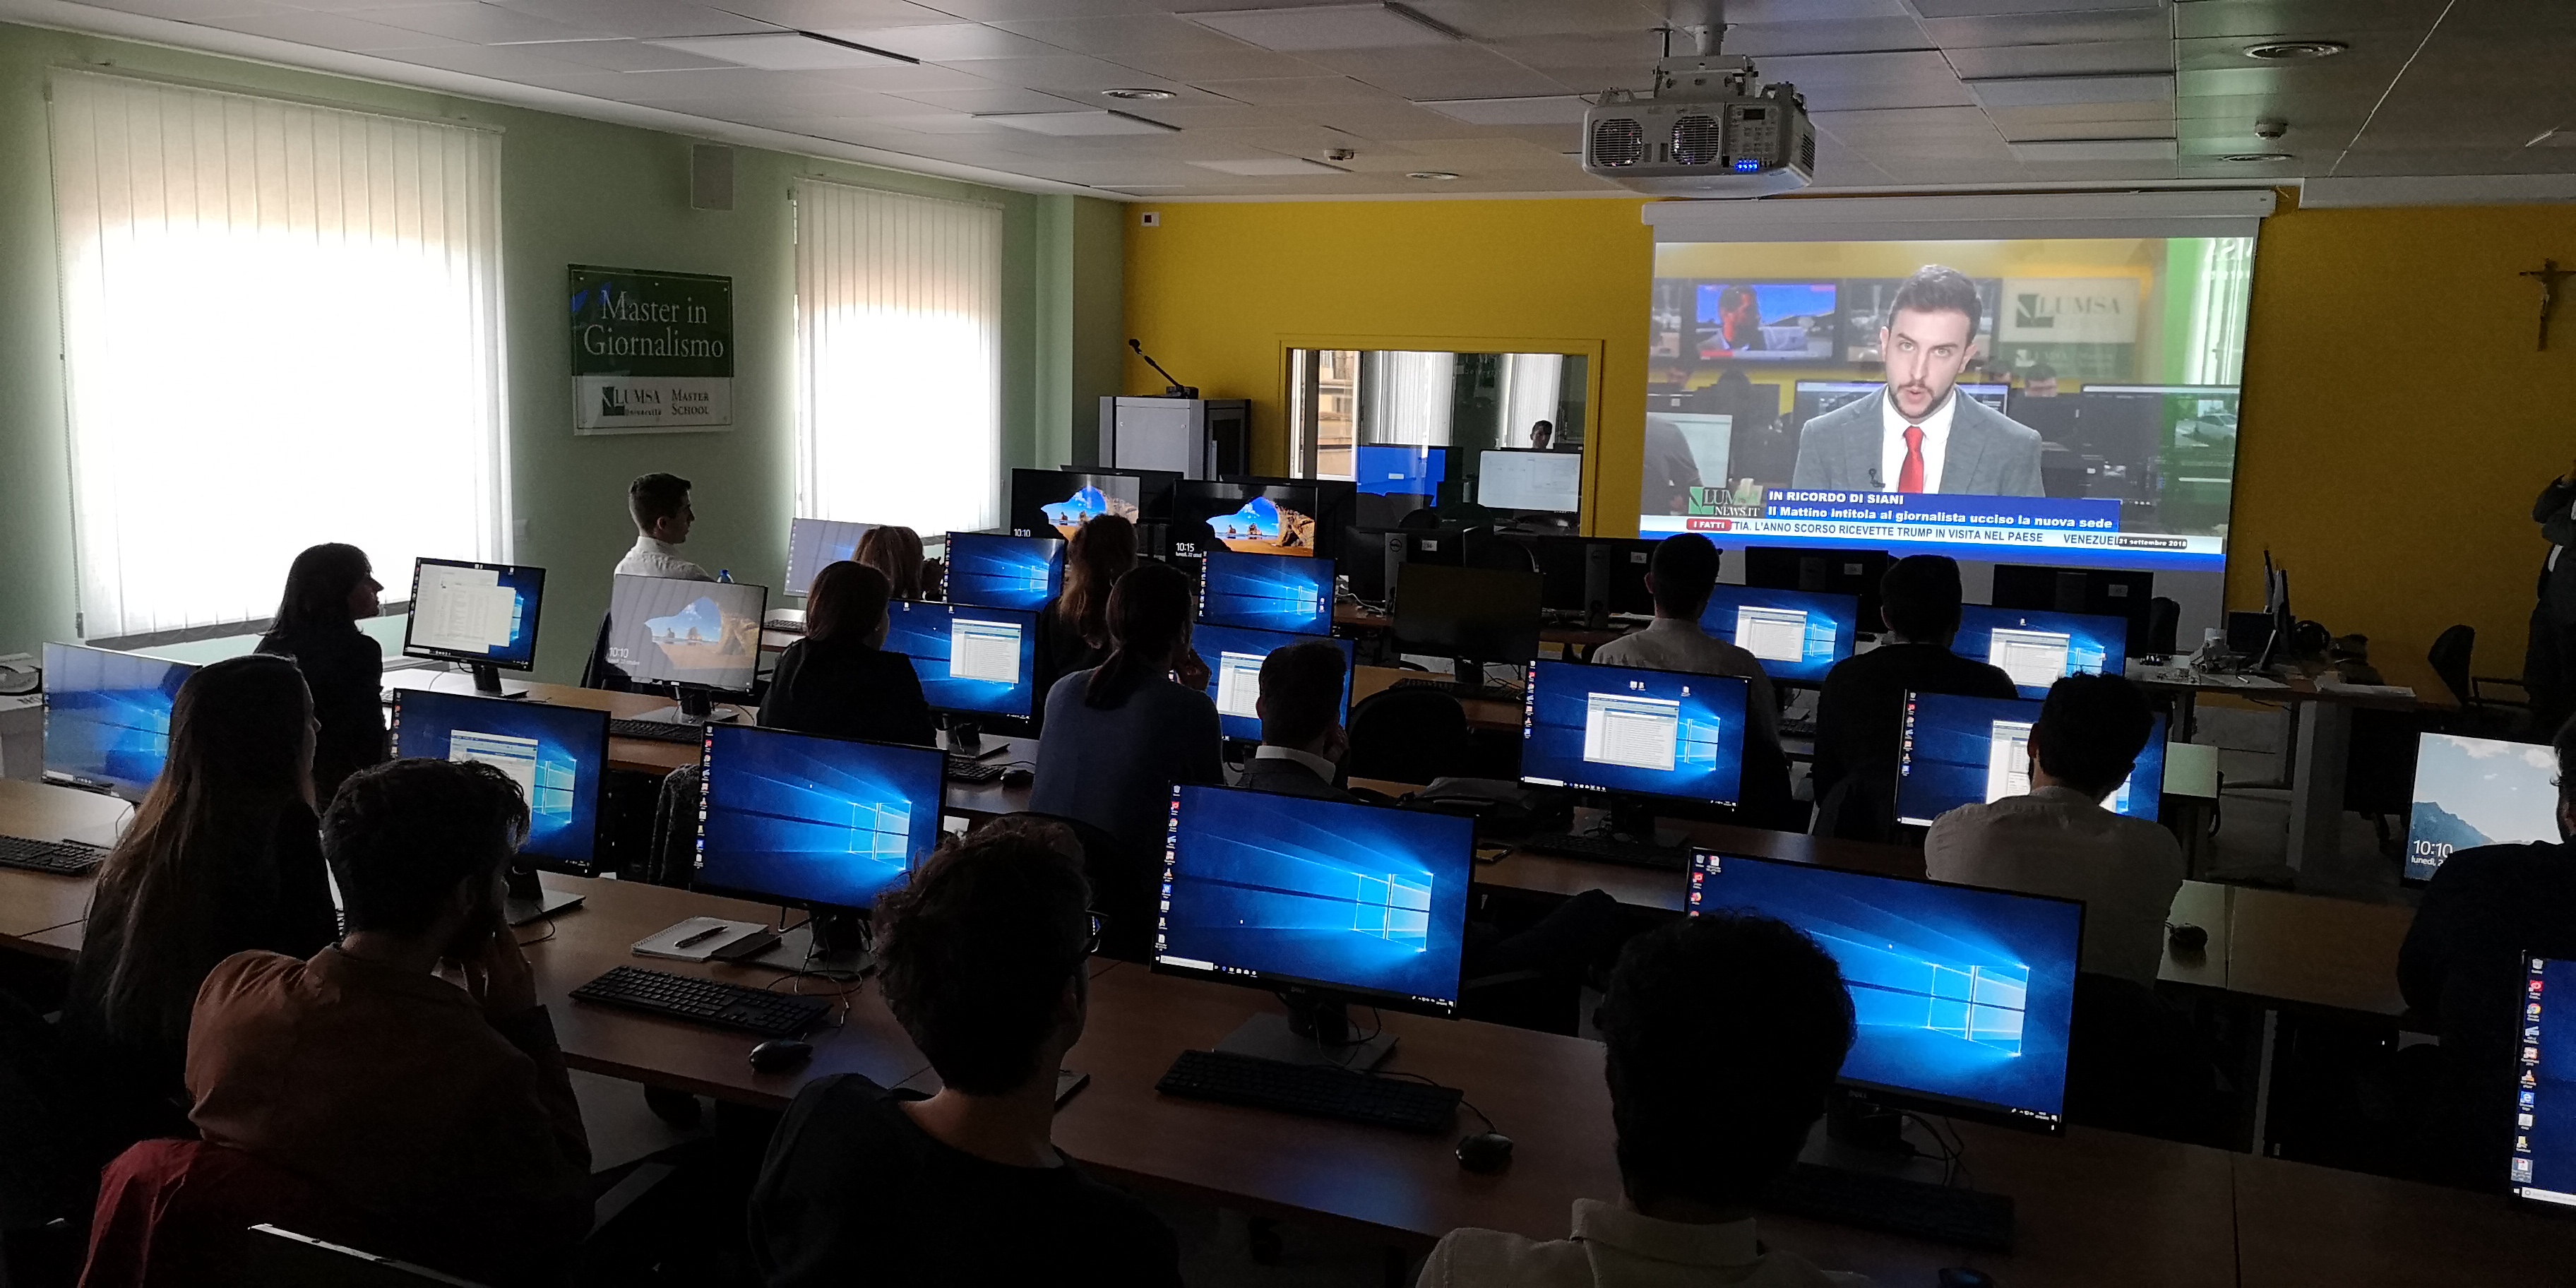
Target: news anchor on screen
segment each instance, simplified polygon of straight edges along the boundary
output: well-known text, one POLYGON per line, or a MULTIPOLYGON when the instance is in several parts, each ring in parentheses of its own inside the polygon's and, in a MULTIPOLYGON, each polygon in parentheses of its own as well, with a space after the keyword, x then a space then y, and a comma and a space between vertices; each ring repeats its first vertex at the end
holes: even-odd
POLYGON ((1899 287, 1879 339, 1887 381, 1882 396, 1864 397, 1805 423, 1790 486, 1797 489, 2009 496, 2042 496, 2041 434, 1955 391, 1957 377, 1975 354, 1980 304, 1973 282, 1953 268, 1925 265, 1899 287))

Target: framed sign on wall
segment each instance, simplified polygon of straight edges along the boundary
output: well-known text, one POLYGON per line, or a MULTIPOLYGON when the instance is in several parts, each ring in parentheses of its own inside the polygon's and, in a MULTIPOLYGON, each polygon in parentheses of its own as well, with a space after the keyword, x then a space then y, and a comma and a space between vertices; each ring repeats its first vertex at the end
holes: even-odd
POLYGON ((576 384, 576 433, 587 434, 694 431, 732 427, 733 321, 730 277, 571 264, 568 268, 571 365, 576 384))

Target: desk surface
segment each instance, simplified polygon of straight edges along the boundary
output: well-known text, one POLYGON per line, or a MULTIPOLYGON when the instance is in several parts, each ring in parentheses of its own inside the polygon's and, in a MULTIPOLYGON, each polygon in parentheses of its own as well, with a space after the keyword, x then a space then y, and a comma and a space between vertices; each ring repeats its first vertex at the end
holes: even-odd
POLYGON ((2354 706, 2401 710, 2456 711, 2460 703, 2425 659, 2400 655, 2372 663, 2384 684, 2412 689, 2412 697, 2398 697, 2319 688, 2315 678, 2327 668, 2311 666, 2306 673, 2273 683, 2251 686, 2227 683, 2225 677, 2202 677, 2179 665, 2163 668, 2129 667, 2128 676, 2146 687, 2276 702, 2322 701, 2354 706))
MULTIPOLYGON (((1353 668, 1351 699, 1353 706, 1407 678, 1447 679, 1451 677, 1393 667, 1358 665, 1353 668)), ((1476 699, 1461 702, 1468 724, 1476 728, 1518 730, 1524 726, 1524 712, 1519 702, 1476 699)))
POLYGON ((2401 904, 2378 904, 2253 888, 2235 888, 2230 899, 2227 986, 2230 991, 2295 1003, 2396 1017, 2407 1010, 2396 981, 2396 960, 2413 918, 2413 909, 2401 904))
MULTIPOLYGON (((42 841, 69 839, 104 845, 113 843, 119 823, 130 807, 121 800, 91 792, 0 778, 0 834, 42 841)), ((0 945, 67 959, 73 953, 50 943, 31 942, 43 932, 68 924, 76 929, 87 914, 92 880, 88 877, 68 877, 0 867, 0 945)))
MULTIPOLYGON (((658 694, 620 692, 541 682, 504 681, 511 687, 525 687, 529 701, 608 712, 612 718, 634 718, 674 706, 672 699, 658 694)), ((609 766, 614 769, 660 775, 698 762, 701 750, 693 743, 672 743, 614 737, 609 740, 609 766)), ((390 688, 423 689, 472 696, 470 680, 458 673, 426 669, 387 672, 383 681, 390 688)), ((741 719, 756 720, 757 709, 745 707, 741 719)))
POLYGON ((2341 1288, 2358 1284, 2519 1286, 2568 1283, 2576 1229, 2563 1216, 2517 1209, 2502 1196, 2429 1186, 2246 1154, 2230 1155, 2236 1196, 2239 1281, 2245 1288, 2341 1288))

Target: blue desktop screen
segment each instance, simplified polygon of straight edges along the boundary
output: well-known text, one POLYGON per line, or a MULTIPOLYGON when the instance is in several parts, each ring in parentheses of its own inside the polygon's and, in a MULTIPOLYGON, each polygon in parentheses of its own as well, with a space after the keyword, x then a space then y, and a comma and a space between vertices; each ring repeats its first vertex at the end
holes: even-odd
POLYGON ((2124 673, 2127 621, 2114 617, 1973 606, 1963 607, 1961 627, 1951 650, 1959 656, 1993 664, 2011 676, 2023 697, 2040 699, 2057 680, 2077 673, 2124 673))
POLYGON ((1845 1082, 1999 1110, 2007 1116, 2053 1126, 2062 1116, 2073 996, 2080 951, 2083 905, 2079 902, 1699 851, 1693 855, 1688 902, 1692 916, 1727 909, 1769 916, 1808 933, 1837 961, 1854 1004, 1857 1037, 1840 1073, 1845 1082))
POLYGON ((2576 1000, 2576 959, 2527 957, 2519 1036, 2516 1046, 2513 1144, 2508 1163, 2508 1183, 2517 1197, 2565 1206, 2576 1206, 2576 1024, 2563 1017, 2576 1000))
POLYGON ((1155 967, 1258 983, 1306 983, 1439 1014, 1453 1014, 1459 995, 1474 822, 1464 817, 1213 787, 1176 787, 1168 832, 1155 951, 1155 967))
POLYGON ((594 861, 608 737, 608 715, 596 710, 420 690, 398 690, 392 728, 396 757, 489 763, 517 784, 530 809, 530 833, 520 853, 554 865, 587 871, 594 861))
POLYGON ((1032 610, 1041 609, 1059 594, 1063 577, 1065 542, 1051 538, 950 532, 947 539, 946 599, 953 604, 1032 610))
POLYGON ((416 562, 403 654, 525 670, 533 668, 545 572, 540 568, 419 558, 416 562))
POLYGON ((872 908, 881 892, 900 883, 940 842, 945 755, 934 749, 846 740, 755 727, 711 723, 703 747, 703 785, 697 848, 700 884, 800 904, 849 909, 872 908))
POLYGON ((1733 805, 1740 791, 1749 682, 1741 678, 1540 660, 1529 665, 1521 780, 1540 785, 1660 796, 1733 805))
POLYGON ((1206 623, 1326 636, 1332 629, 1336 578, 1332 561, 1319 558, 1238 553, 1221 547, 1209 549, 1204 557, 1201 586, 1200 620, 1206 623))
POLYGON ((1027 718, 1042 695, 1034 695, 1036 612, 963 606, 933 602, 898 600, 889 605, 890 630, 884 647, 912 658, 928 704, 935 709, 1027 718))
MULTIPOLYGON (((1925 827, 1952 808, 2028 793, 2028 736, 2044 704, 2038 701, 1911 694, 1901 738, 1897 814, 1901 823, 1925 827)), ((2158 816, 2165 771, 2166 717, 2158 713, 2130 778, 2103 804, 2117 814, 2152 821, 2158 816)))
POLYGON ((46 643, 41 659, 47 696, 44 741, 45 771, 104 786, 125 799, 138 801, 160 775, 168 755, 173 704, 180 688, 196 668, 188 664, 68 644, 46 643))
POLYGON ((1354 448, 1354 470, 1357 492, 1376 495, 1435 495, 1446 477, 1447 447, 1384 445, 1361 445, 1354 448))
MULTIPOLYGON (((1259 671, 1270 653, 1284 647, 1318 641, 1316 636, 1202 623, 1193 630, 1193 648, 1211 671, 1207 692, 1217 706, 1224 737, 1258 742, 1262 727, 1255 706, 1259 693, 1259 671)), ((1342 654, 1344 680, 1340 711, 1346 720, 1350 703, 1354 644, 1349 639, 1327 638, 1342 654)))
POLYGON ((1852 656, 1855 644, 1859 600, 1851 595, 1718 585, 1700 621, 1708 636, 1735 644, 1753 654, 1769 677, 1782 681, 1820 683, 1834 664, 1852 656))

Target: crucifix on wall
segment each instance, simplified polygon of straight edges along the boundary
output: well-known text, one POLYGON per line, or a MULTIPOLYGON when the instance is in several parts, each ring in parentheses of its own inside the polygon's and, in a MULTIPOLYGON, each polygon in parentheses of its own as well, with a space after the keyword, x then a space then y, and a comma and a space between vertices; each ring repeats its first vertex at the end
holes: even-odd
POLYGON ((2557 297, 2557 288, 2561 279, 2576 275, 2576 270, 2560 269, 2553 259, 2544 259, 2542 269, 2523 271, 2517 275, 2534 279, 2539 283, 2542 292, 2538 322, 2537 350, 2546 351, 2550 324, 2557 297))

